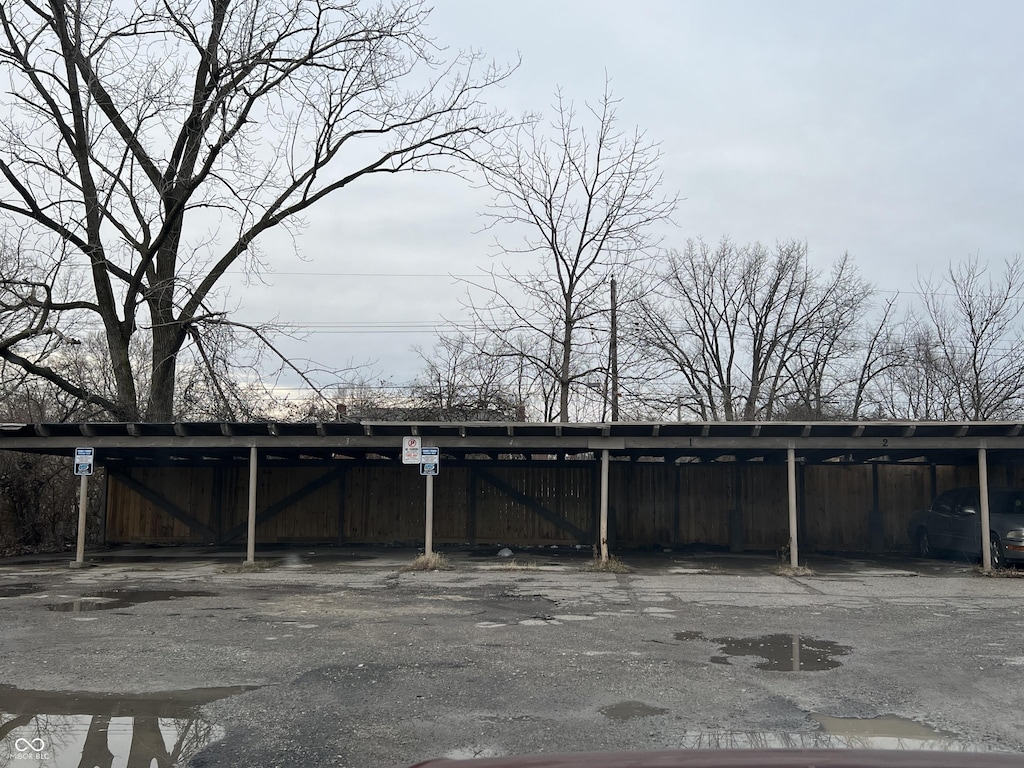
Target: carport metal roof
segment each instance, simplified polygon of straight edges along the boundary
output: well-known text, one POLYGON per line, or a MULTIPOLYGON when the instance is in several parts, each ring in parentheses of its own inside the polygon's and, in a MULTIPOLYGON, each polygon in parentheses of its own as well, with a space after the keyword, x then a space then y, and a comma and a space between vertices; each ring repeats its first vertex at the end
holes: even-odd
POLYGON ((784 462, 791 447, 806 462, 895 462, 974 463, 979 447, 988 449, 991 461, 1012 461, 1016 452, 1024 448, 1024 422, 943 422, 921 421, 821 422, 623 422, 590 424, 507 422, 352 422, 306 423, 282 422, 232 423, 228 422, 0 424, 0 449, 62 455, 81 445, 95 448, 99 462, 147 462, 156 459, 186 462, 247 460, 247 449, 256 448, 272 456, 296 461, 373 455, 383 460, 400 458, 401 437, 416 434, 454 458, 496 457, 510 454, 540 460, 553 456, 607 450, 614 456, 634 458, 651 457, 673 461, 745 461, 784 462))
MULTIPOLYGON (((600 537, 602 558, 607 559, 609 458, 613 457, 716 462, 760 461, 786 464, 789 502, 790 561, 794 567, 799 564, 796 462, 927 462, 951 464, 979 463, 983 569, 992 567, 986 538, 989 527, 987 468, 990 461, 1012 463, 1024 445, 1023 422, 874 422, 724 422, 600 423, 596 424, 495 422, 167 423, 0 424, 0 449, 69 456, 75 447, 92 447, 101 466, 180 461, 184 466, 213 461, 248 465, 247 562, 254 562, 257 515, 257 474, 262 458, 300 463, 348 458, 391 462, 400 459, 403 436, 418 435, 455 459, 519 458, 539 461, 580 454, 600 461, 600 537)), ((83 474, 76 564, 83 563, 86 520, 87 476, 83 474)), ((426 550, 431 550, 433 478, 427 476, 426 550)))

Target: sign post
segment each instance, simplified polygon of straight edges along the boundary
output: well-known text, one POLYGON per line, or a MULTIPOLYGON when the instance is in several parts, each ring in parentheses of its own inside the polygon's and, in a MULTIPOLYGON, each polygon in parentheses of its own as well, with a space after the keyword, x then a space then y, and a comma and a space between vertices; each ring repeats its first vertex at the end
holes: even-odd
POLYGON ((95 455, 93 447, 76 448, 74 455, 74 474, 81 477, 79 493, 79 510, 76 555, 75 561, 69 565, 76 568, 84 566, 84 552, 86 533, 88 490, 88 479, 93 473, 95 455))
POLYGON ((435 447, 420 447, 420 474, 426 477, 425 555, 429 556, 432 552, 433 508, 433 481, 439 470, 439 449, 435 447))

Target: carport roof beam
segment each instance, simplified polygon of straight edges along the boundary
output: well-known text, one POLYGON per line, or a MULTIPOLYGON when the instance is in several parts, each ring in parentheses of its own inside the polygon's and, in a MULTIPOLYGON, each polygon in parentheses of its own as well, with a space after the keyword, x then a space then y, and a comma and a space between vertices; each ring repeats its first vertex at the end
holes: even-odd
POLYGON ((818 461, 837 456, 853 456, 854 461, 907 459, 926 456, 930 459, 957 457, 953 463, 964 463, 983 444, 991 451, 1020 451, 1024 446, 1024 422, 696 422, 532 423, 510 422, 368 422, 343 421, 311 423, 271 422, 246 423, 222 422, 46 424, 0 424, 0 449, 63 455, 77 446, 88 445, 119 460, 148 457, 159 451, 192 457, 199 455, 226 457, 253 447, 295 457, 304 452, 374 453, 398 457, 401 436, 414 434, 455 455, 478 454, 580 453, 608 448, 613 455, 627 453, 650 456, 691 457, 707 461, 726 454, 747 460, 782 461, 791 446, 799 457, 818 461))

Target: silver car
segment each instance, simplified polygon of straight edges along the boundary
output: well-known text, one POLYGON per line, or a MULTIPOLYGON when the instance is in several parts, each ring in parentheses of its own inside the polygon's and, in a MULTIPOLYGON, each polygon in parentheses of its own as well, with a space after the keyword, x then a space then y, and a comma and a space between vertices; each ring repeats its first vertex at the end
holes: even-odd
MULTIPOLYGON (((908 532, 920 557, 934 557, 949 552, 963 553, 976 557, 981 557, 981 540, 979 491, 977 487, 951 489, 939 495, 929 509, 916 513, 908 527, 908 532)), ((989 538, 992 566, 997 569, 1011 563, 1024 562, 1024 490, 998 488, 989 490, 990 525, 989 538)))

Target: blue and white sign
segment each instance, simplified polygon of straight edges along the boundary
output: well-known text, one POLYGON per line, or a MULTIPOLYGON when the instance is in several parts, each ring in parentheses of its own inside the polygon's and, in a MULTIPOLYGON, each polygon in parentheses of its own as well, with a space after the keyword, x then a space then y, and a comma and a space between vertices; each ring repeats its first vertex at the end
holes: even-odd
POLYGON ((94 449, 90 447, 86 448, 76 448, 74 455, 74 474, 77 476, 90 476, 93 474, 94 462, 94 449))
POLYGON ((421 447, 420 464, 420 474, 424 476, 435 476, 439 474, 439 464, 440 460, 439 449, 435 447, 421 447))

